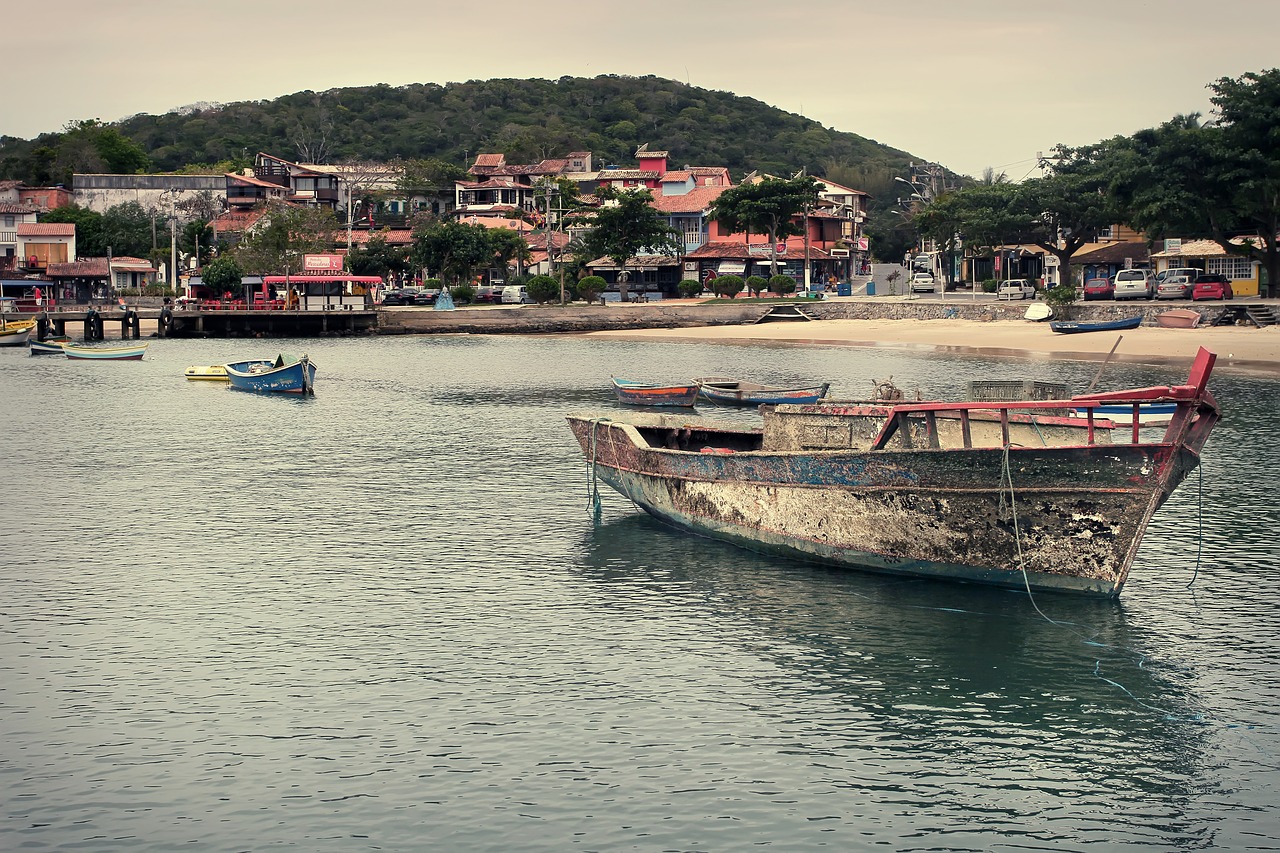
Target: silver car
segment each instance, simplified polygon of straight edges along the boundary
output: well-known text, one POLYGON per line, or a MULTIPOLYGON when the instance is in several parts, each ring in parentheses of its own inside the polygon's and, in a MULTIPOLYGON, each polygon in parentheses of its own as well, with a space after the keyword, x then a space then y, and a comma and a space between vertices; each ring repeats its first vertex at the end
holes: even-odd
POLYGON ((1164 278, 1157 286, 1156 299, 1187 299, 1191 298, 1193 286, 1193 279, 1184 275, 1175 275, 1164 278))

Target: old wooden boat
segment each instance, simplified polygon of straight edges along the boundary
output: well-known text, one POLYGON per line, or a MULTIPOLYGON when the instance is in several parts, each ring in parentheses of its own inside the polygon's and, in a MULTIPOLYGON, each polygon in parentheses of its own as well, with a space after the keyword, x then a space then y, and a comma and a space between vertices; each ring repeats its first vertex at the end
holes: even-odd
POLYGON ((1169 328, 1181 328, 1188 329, 1198 327, 1203 318, 1201 313, 1192 309, 1178 308, 1162 312, 1156 318, 1157 324, 1162 327, 1169 328))
POLYGON ((18 347, 26 345, 32 330, 32 325, 17 325, 11 324, 7 327, 0 330, 0 347, 18 347))
POLYGON ((699 383, 695 381, 687 384, 663 385, 613 378, 612 383, 618 401, 630 405, 689 407, 694 405, 699 392, 699 383))
POLYGON ((1040 322, 1052 319, 1053 315, 1052 309, 1048 304, 1038 302, 1028 306, 1024 314, 1024 318, 1031 321, 1040 322))
POLYGON ((305 354, 298 358, 288 358, 282 354, 274 361, 246 361, 224 364, 225 371, 232 388, 245 391, 310 395, 314 393, 314 381, 316 366, 305 354))
POLYGON ((108 360, 142 360, 148 345, 146 342, 134 345, 118 347, 93 347, 69 344, 64 344, 62 350, 64 355, 70 359, 77 360, 103 361, 108 360))
POLYGON ((784 387, 759 384, 726 377, 707 377, 696 380, 700 385, 700 392, 703 397, 716 403, 749 406, 790 403, 794 404, 815 403, 825 397, 830 387, 830 382, 813 385, 784 387))
POLYGON ((225 365, 194 365, 186 368, 184 372, 185 379, 200 381, 214 381, 225 382, 229 381, 225 365))
POLYGON ((648 513, 673 525, 760 551, 875 572, 1100 596, 1117 596, 1125 584, 1149 520, 1198 462, 1201 451, 1220 415, 1207 385, 1217 356, 1201 348, 1185 385, 1136 389, 1037 402, 1037 408, 1066 412, 1119 403, 1172 402, 1178 410, 1158 441, 1142 440, 1137 426, 1124 431, 1097 417, 1072 418, 1015 411, 1026 402, 907 402, 842 406, 826 404, 765 408, 762 429, 748 429, 707 419, 650 413, 626 417, 571 415, 567 418, 593 474, 648 513))
POLYGON ((38 340, 30 340, 29 345, 30 355, 64 355, 64 345, 71 343, 71 339, 66 336, 59 336, 57 337, 49 338, 42 341, 38 340))
POLYGON ((1076 333, 1106 331, 1120 331, 1138 328, 1142 323, 1143 315, 1118 320, 1089 322, 1085 321, 1050 321, 1050 327, 1053 332, 1060 333, 1076 333))

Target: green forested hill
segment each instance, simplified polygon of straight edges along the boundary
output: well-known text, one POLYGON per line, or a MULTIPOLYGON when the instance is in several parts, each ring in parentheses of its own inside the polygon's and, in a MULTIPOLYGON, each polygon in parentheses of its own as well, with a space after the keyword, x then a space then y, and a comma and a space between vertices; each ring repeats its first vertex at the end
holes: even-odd
MULTIPOLYGON (((527 162, 576 150, 591 150, 597 166, 634 163, 633 151, 641 143, 670 152, 672 165, 727 165, 736 180, 751 169, 786 175, 803 169, 881 196, 891 193, 892 176, 904 174, 911 155, 851 133, 837 131, 747 97, 693 87, 657 77, 603 77, 550 80, 501 79, 447 84, 380 85, 298 93, 267 101, 245 102, 127 118, 113 127, 143 149, 154 171, 170 171, 252 157, 258 150, 305 162, 388 161, 397 158, 438 158, 458 164, 480 152, 505 152, 509 162, 527 162)), ((102 171, 76 162, 82 151, 60 151, 61 134, 46 134, 34 141, 0 139, 0 175, 33 183, 59 182, 66 171, 102 171)))

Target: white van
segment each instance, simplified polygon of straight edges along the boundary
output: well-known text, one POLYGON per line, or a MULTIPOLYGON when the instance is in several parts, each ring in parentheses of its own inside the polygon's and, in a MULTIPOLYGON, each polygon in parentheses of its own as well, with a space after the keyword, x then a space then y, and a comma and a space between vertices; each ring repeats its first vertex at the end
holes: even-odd
POLYGON ((1156 289, 1156 282, 1154 274, 1148 269, 1129 269, 1118 272, 1113 278, 1114 290, 1113 298, 1118 301, 1125 299, 1150 299, 1154 297, 1156 289))
POLYGON ((502 288, 500 301, 504 304, 527 304, 534 301, 528 296, 526 287, 522 285, 508 285, 502 288))

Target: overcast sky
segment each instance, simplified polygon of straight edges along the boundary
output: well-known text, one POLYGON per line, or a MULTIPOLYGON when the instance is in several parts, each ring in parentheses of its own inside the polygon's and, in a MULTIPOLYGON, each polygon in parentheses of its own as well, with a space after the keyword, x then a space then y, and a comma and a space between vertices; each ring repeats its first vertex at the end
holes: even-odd
POLYGON ((113 121, 138 113, 162 113, 190 103, 271 99, 292 92, 374 84, 443 83, 475 79, 650 74, 747 96, 978 177, 987 166, 1021 181, 1056 143, 1080 145, 1158 124, 1181 112, 1209 113, 1208 82, 1280 65, 1278 0, 1079 0, 1069 3, 1010 0, 812 0, 792 4, 757 0, 697 0, 682 4, 597 0, 587 3, 403 0, 363 3, 329 0, 221 0, 217 2, 64 0, 58 4, 17 3, 2 14, 13 46, 4 63, 11 86, 0 119, 0 134, 29 138, 87 117, 113 121))

